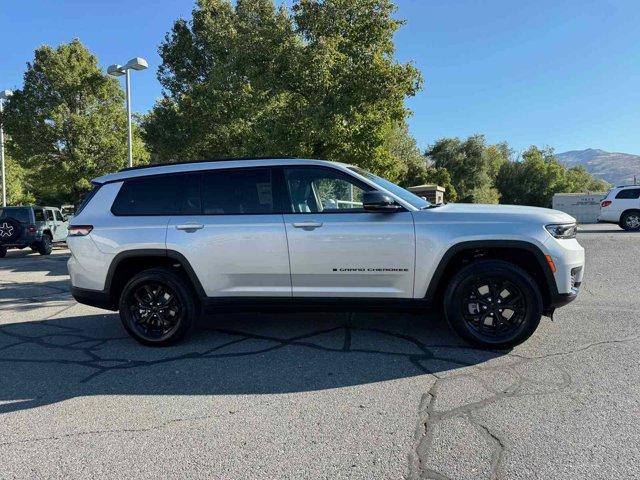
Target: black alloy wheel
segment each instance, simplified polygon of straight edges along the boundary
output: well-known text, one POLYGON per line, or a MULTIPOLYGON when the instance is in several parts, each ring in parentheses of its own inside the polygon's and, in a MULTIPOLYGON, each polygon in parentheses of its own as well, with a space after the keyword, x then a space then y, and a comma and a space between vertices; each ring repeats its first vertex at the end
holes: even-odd
POLYGON ((168 286, 155 282, 151 282, 143 284, 131 293, 132 297, 129 302, 129 306, 133 319, 132 326, 140 335, 151 340, 156 340, 165 338, 173 332, 177 327, 183 314, 183 309, 175 293, 168 286))
POLYGON ((469 342, 479 347, 499 349, 508 348, 523 342, 535 331, 541 319, 543 307, 541 294, 538 286, 529 274, 516 265, 501 260, 483 260, 464 267, 452 278, 445 294, 444 308, 447 320, 456 333, 469 342))
POLYGON ((169 270, 161 269, 151 269, 140 273, 133 277, 124 288, 120 300, 120 315, 124 326, 131 336, 142 344, 154 346, 163 346, 175 343, 185 334, 191 325, 196 312, 193 295, 185 283, 184 279, 169 270))
POLYGON ((468 326, 482 336, 486 336, 498 340, 508 339, 522 327, 527 311, 526 303, 521 289, 513 283, 498 277, 491 277, 487 276, 466 288, 461 300, 461 310, 468 326))

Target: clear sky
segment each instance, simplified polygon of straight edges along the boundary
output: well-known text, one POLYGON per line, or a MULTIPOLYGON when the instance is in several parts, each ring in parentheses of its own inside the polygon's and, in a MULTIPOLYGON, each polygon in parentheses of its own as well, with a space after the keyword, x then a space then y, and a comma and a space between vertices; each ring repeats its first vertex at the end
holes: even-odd
MULTIPOLYGON (((491 142, 506 140, 518 151, 532 144, 553 146, 558 151, 592 148, 640 154, 640 1, 541 0, 529 1, 499 0, 397 0, 399 17, 408 22, 396 35, 397 53, 399 60, 414 62, 425 77, 425 90, 407 102, 414 114, 410 120, 411 130, 422 148, 441 137, 484 133, 491 142)), ((26 62, 33 58, 33 49, 42 44, 56 45, 78 37, 95 53, 104 68, 111 63, 123 63, 133 56, 144 56, 149 62, 151 69, 133 74, 133 105, 135 111, 143 112, 151 107, 161 91, 155 75, 159 60, 157 47, 175 19, 181 16, 189 18, 194 1, 187 0, 2 0, 0 15, 0 89, 20 87, 26 62)))

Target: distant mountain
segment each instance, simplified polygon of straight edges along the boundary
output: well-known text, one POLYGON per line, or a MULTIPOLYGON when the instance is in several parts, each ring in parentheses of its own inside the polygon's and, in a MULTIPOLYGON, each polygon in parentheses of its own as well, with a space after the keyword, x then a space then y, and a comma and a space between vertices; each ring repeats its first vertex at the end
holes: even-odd
POLYGON ((633 184, 635 175, 640 184, 640 155, 636 155, 624 153, 608 152, 597 149, 588 149, 584 150, 577 150, 556 154, 556 158, 565 165, 569 167, 579 164, 583 165, 596 178, 605 180, 614 185, 622 185, 633 184))

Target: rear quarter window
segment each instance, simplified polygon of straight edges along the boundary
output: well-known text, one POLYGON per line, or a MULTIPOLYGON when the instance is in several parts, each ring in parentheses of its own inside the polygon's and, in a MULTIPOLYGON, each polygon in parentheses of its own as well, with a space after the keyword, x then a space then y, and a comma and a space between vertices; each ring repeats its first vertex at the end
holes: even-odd
POLYGON ((200 187, 200 174, 175 174, 152 177, 144 177, 124 181, 112 206, 111 210, 114 215, 131 216, 164 215, 199 214, 201 210, 200 187))
POLYGON ((640 188, 636 189, 628 189, 622 190, 616 195, 616 199, 639 199, 640 197, 640 188))

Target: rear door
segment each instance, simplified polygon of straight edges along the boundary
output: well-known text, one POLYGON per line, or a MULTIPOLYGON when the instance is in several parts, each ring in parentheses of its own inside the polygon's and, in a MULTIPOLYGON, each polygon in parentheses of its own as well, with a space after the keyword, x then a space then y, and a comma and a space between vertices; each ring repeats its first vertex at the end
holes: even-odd
POLYGON ((166 241, 167 249, 176 251, 186 257, 199 279, 208 297, 236 297, 291 296, 291 282, 286 235, 282 215, 281 201, 283 184, 278 170, 270 167, 222 169, 203 172, 185 188, 185 197, 190 207, 180 214, 172 216, 168 225, 166 241))
POLYGON ((342 171, 328 167, 314 166, 284 167, 286 184, 290 197, 290 213, 284 215, 290 256, 293 297, 352 297, 413 298, 415 242, 413 217, 410 212, 379 213, 365 212, 362 206, 362 193, 373 188, 342 171))
POLYGON ((619 217, 627 210, 640 208, 640 187, 638 188, 630 188, 624 189, 618 192, 616 196, 612 206, 614 206, 616 210, 616 216, 619 217))

